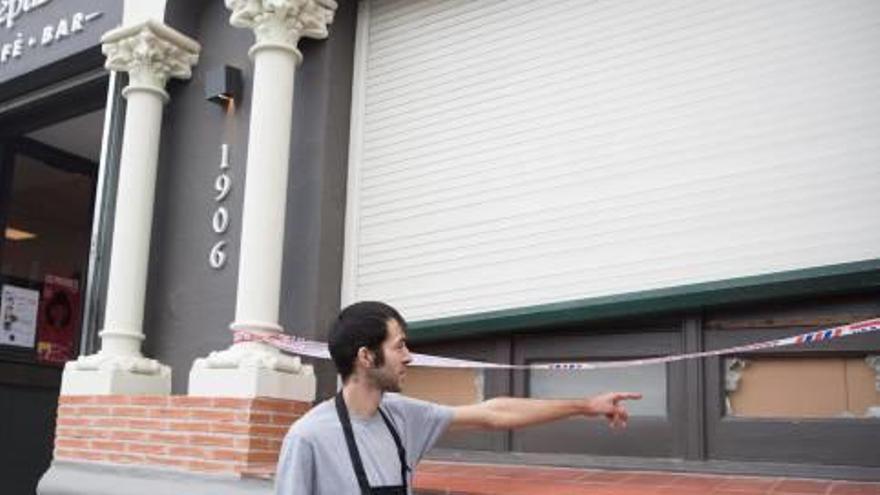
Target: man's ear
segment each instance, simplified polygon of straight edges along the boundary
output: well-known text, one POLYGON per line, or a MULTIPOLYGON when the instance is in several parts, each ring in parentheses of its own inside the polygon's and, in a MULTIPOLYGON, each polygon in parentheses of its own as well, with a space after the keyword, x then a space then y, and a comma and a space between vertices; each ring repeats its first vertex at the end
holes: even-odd
POLYGON ((375 363, 375 357, 369 349, 363 346, 358 349, 357 358, 366 368, 370 368, 374 367, 375 363))

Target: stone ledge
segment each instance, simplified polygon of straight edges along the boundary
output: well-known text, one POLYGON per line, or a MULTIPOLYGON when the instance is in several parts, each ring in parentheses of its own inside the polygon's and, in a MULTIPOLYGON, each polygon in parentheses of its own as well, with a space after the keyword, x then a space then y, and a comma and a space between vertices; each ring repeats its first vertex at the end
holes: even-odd
POLYGON ((271 480, 255 479, 243 479, 237 476, 203 475, 178 471, 129 466, 61 461, 55 460, 40 481, 37 488, 37 495, 176 495, 182 494, 193 495, 272 495, 273 487, 271 480))

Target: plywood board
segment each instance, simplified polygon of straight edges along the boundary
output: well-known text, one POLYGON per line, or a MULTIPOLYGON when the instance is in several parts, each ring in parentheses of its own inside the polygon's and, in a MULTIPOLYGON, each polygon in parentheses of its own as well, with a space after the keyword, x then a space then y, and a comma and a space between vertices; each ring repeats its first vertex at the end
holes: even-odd
POLYGON ((483 400, 483 376, 482 371, 465 369, 411 368, 409 368, 403 387, 403 393, 409 396, 448 405, 462 405, 474 403, 483 400))
POLYGON ((737 390, 729 395, 733 415, 749 417, 774 417, 821 418, 842 416, 847 410, 846 367, 843 359, 811 358, 799 358, 797 359, 770 359, 750 360, 743 373, 737 390))

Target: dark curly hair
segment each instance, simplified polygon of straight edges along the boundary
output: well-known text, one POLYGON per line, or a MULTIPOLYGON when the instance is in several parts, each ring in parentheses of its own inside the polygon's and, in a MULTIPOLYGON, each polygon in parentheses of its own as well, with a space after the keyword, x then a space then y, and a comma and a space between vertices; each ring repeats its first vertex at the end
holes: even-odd
POLYGON ((387 335, 387 321, 394 320, 406 331, 406 322, 397 310, 385 303, 374 301, 365 301, 353 304, 342 310, 331 327, 328 341, 329 351, 339 374, 345 382, 354 371, 354 363, 359 349, 364 346, 376 355, 376 365, 381 366, 384 362, 384 356, 381 346, 387 335))

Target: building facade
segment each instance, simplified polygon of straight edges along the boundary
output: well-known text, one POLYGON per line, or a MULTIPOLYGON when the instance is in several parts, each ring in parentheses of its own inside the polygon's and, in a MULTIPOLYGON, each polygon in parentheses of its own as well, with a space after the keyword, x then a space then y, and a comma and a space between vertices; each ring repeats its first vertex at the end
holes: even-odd
POLYGON ((77 355, 83 342, 80 329, 85 317, 93 226, 99 209, 94 208, 107 194, 101 183, 103 124, 120 110, 107 106, 112 77, 103 68, 104 59, 100 51, 100 35, 121 23, 122 7, 115 2, 32 2, 3 2, 0 11, 2 21, 0 49, 0 148, 2 179, 0 210, 5 234, 2 240, 3 330, 0 339, 0 408, 5 419, 1 428, 4 489, 10 493, 30 493, 52 458, 54 420, 63 363, 77 355))
MULTIPOLYGON (((292 419, 305 403, 332 396, 337 380, 328 363, 282 355, 264 344, 234 343, 232 329, 326 340, 326 327, 340 307, 357 300, 385 299, 408 317, 413 348, 421 352, 512 364, 629 359, 731 347, 876 317, 880 314, 880 201, 873 192, 880 185, 876 53, 880 45, 880 8, 873 2, 529 2, 267 0, 96 2, 36 0, 0 3, 0 125, 3 310, 0 356, 4 438, 22 450, 3 449, 3 470, 13 493, 43 493, 159 492, 184 483, 190 491, 268 492, 275 441, 251 437, 262 416, 292 419), (174 438, 213 440, 232 441, 228 451, 188 452, 174 438), (187 421, 214 409, 225 432, 187 421)), ((454 405, 499 395, 566 398, 621 387, 645 393, 625 434, 575 420, 514 432, 446 436, 432 456, 469 461, 879 479, 880 338, 867 334, 828 343, 601 372, 414 370, 406 392, 454 405)))

